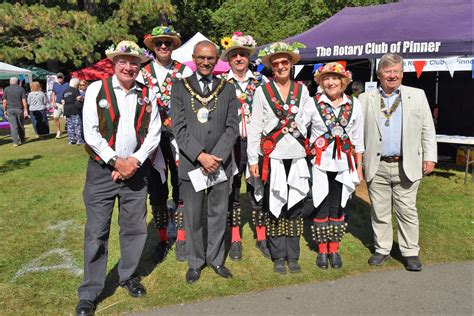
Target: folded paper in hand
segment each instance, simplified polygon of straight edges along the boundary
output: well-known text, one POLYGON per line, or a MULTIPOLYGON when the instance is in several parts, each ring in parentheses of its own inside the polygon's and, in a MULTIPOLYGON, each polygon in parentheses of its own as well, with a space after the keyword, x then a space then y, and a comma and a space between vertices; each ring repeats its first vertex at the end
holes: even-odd
POLYGON ((198 192, 205 189, 227 180, 227 175, 226 177, 225 171, 221 165, 217 171, 213 173, 206 173, 201 170, 201 168, 198 168, 192 171, 188 172, 189 177, 191 181, 196 192, 198 192))

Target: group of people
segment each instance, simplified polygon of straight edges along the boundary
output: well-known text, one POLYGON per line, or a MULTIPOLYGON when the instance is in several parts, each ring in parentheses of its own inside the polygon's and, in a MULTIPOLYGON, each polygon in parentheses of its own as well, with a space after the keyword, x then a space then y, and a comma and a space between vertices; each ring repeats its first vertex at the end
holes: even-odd
POLYGON ((78 290, 80 300, 76 308, 76 315, 92 315, 105 282, 109 231, 115 200, 119 203, 120 246, 121 258, 118 264, 119 284, 133 297, 145 296, 146 290, 136 272, 147 236, 146 199, 148 193, 159 242, 152 257, 157 263, 164 259, 171 246, 166 228, 171 217, 175 219, 177 229, 176 258, 189 262, 185 280, 191 284, 199 280, 206 265, 222 278, 233 278, 232 272, 225 266, 225 233, 228 226, 231 233, 230 260, 242 259, 241 212, 251 212, 257 238, 256 246, 264 256, 272 259, 274 273, 300 273, 300 237, 303 231, 302 205, 310 194, 314 208, 310 216, 313 239, 319 244, 315 265, 322 269, 342 267, 343 262, 338 248, 347 228, 344 215, 351 212, 346 206, 357 185, 366 178, 371 199, 375 250, 367 263, 381 266, 389 257, 393 241, 391 221, 392 206, 398 222, 398 239, 407 270, 420 271, 416 193, 421 178, 433 170, 437 158, 434 126, 424 91, 402 85, 403 61, 399 55, 387 54, 382 57, 377 70, 381 88, 353 97, 344 93, 351 80, 351 73, 338 63, 328 63, 315 72, 314 79, 320 87, 312 98, 305 86, 290 79, 292 66, 299 62, 299 43, 273 43, 258 53, 262 63, 273 72, 272 80, 249 70, 249 58, 255 51, 256 44, 251 36, 237 32, 221 41, 224 49, 219 57, 216 45, 209 41, 198 42, 193 48, 194 73, 186 66, 171 59, 171 52, 181 44, 180 36, 172 27, 158 26, 145 36, 144 44, 154 52, 154 59, 134 42, 124 41, 107 49, 106 56, 113 61, 114 73, 112 77, 92 83, 86 93, 83 111, 84 137, 89 158, 83 194, 87 215, 84 239, 84 278, 78 290), (252 210, 241 209, 240 194, 243 175, 252 210), (212 73, 219 59, 229 62, 231 71, 219 77, 212 73), (167 207, 168 181, 172 184, 175 208, 167 207), (203 179, 207 187, 196 190, 196 179, 203 179))
MULTIPOLYGON (((50 131, 48 117, 48 102, 46 94, 42 90, 41 84, 37 81, 33 81, 30 86, 30 92, 26 93, 25 89, 18 84, 18 78, 13 77, 9 79, 10 85, 6 87, 2 97, 3 112, 9 123, 14 147, 17 147, 26 142, 25 129, 25 119, 30 118, 36 137, 40 139, 49 135, 50 131)), ((64 82, 64 73, 57 73, 57 82, 54 83, 51 96, 51 102, 53 110, 53 119, 57 129, 56 136, 57 139, 61 138, 61 128, 60 119, 62 115, 66 118, 66 125, 69 144, 84 144, 82 124, 82 107, 86 90, 88 85, 87 81, 74 78, 68 83, 64 82)))

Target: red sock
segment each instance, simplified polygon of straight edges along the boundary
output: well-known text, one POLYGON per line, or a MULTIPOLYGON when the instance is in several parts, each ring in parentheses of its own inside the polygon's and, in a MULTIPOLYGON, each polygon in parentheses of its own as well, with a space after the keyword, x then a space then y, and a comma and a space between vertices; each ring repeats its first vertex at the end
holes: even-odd
POLYGON ((158 229, 158 234, 160 241, 168 241, 168 237, 167 230, 166 228, 161 228, 163 229, 158 229))
POLYGON ((319 253, 326 253, 327 255, 328 251, 328 244, 326 243, 322 243, 318 244, 319 253))
POLYGON ((338 251, 339 246, 339 242, 331 242, 333 241, 329 242, 329 253, 337 253, 338 251))
POLYGON ((264 226, 256 226, 257 241, 267 240, 266 239, 266 227, 264 226))
POLYGON ((235 242, 239 242, 241 241, 240 230, 239 226, 235 226, 231 228, 232 230, 232 240, 230 241, 235 242))
POLYGON ((178 229, 177 232, 177 241, 184 241, 186 240, 185 235, 185 230, 183 229, 178 229))

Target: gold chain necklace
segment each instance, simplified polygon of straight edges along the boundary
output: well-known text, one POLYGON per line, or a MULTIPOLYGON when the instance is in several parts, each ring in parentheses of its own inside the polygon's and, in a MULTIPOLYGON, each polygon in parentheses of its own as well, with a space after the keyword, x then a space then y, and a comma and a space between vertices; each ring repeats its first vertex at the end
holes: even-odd
POLYGON ((215 109, 217 105, 218 95, 222 90, 226 82, 227 81, 223 78, 222 77, 217 87, 212 94, 207 97, 200 95, 200 93, 193 89, 193 88, 189 83, 186 77, 185 79, 184 77, 183 82, 185 87, 190 94, 191 96, 191 106, 194 112, 197 113, 198 111, 195 107, 195 103, 194 99, 197 99, 205 108, 213 99, 214 101, 214 106, 208 110, 211 112, 215 109))

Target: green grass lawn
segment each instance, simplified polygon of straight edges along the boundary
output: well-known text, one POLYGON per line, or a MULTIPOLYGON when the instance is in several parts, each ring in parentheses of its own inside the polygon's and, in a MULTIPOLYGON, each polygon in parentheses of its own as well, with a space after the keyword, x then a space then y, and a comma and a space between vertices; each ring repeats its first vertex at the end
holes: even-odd
MULTIPOLYGON (((85 212, 82 200, 82 193, 87 157, 82 146, 68 145, 66 138, 38 140, 33 137, 31 126, 27 126, 29 139, 26 144, 17 148, 13 147, 9 135, 0 136, 0 241, 0 314, 72 314, 77 302, 76 288, 81 281, 82 263, 82 247, 85 212)), ((205 269, 200 280, 195 284, 189 285, 183 280, 188 264, 175 262, 173 250, 165 262, 159 265, 152 264, 151 256, 156 240, 154 229, 149 225, 149 236, 139 270, 149 294, 143 299, 133 299, 122 289, 117 287, 116 265, 119 259, 117 212, 114 216, 110 240, 107 284, 103 300, 98 307, 100 314, 116 314, 127 311, 137 311, 161 306, 261 290, 273 287, 334 279, 375 270, 367 265, 372 240, 369 207, 364 198, 357 197, 350 204, 349 233, 342 242, 341 249, 344 265, 342 269, 322 271, 314 266, 315 255, 308 232, 301 240, 301 256, 302 274, 280 276, 272 272, 272 262, 262 257, 255 248, 250 215, 245 215, 243 219, 245 223, 243 232, 244 258, 239 262, 226 261, 234 276, 230 281, 220 278, 211 269, 205 269)), ((418 193, 418 204, 421 226, 421 259, 424 264, 469 260, 473 260, 473 226, 474 184, 463 185, 464 174, 458 169, 442 168, 423 180, 418 193)), ((393 254, 395 260, 391 260, 381 269, 403 269, 399 253, 394 246, 393 254)), ((243 194, 243 210, 248 210, 246 199, 243 194)), ((365 196, 362 189, 358 196, 365 196)))

